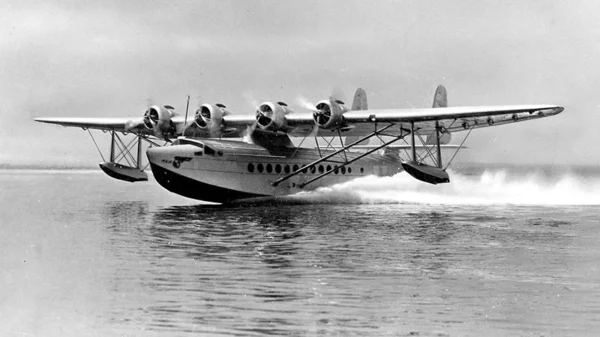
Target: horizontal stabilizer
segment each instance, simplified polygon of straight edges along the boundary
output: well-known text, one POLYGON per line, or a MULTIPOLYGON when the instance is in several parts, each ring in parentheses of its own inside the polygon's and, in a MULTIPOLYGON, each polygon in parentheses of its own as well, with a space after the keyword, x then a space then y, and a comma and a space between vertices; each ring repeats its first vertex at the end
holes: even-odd
POLYGON ((433 166, 418 163, 412 161, 408 162, 402 162, 402 165, 405 171, 418 180, 432 184, 436 185, 440 183, 446 183, 450 182, 448 173, 440 168, 433 166))

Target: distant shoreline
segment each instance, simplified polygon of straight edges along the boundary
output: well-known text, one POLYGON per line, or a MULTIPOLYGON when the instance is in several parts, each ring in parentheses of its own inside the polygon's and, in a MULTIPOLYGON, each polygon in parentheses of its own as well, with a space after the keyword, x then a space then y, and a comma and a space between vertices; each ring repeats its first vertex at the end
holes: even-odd
POLYGON ((68 166, 46 165, 38 165, 34 164, 28 165, 1 164, 0 164, 0 170, 96 170, 100 168, 97 166, 68 166))

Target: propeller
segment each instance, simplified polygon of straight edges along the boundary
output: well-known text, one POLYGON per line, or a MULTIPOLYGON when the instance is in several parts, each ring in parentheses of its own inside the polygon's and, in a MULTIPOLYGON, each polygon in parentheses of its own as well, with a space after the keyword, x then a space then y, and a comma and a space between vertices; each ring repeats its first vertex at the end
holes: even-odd
POLYGON ((313 115, 314 119, 319 123, 317 124, 323 125, 327 123, 330 120, 331 116, 331 107, 327 104, 323 103, 319 103, 315 108, 313 115))
POLYGON ((273 111, 269 105, 268 104, 264 104, 258 107, 256 115, 258 124, 265 126, 269 125, 269 124, 272 120, 273 115, 273 111))
POLYGON ((254 108, 259 105, 259 103, 257 99, 255 98, 251 92, 246 91, 246 92, 243 93, 244 100, 253 108, 254 108))
POLYGON ((195 114, 194 119, 199 126, 203 128, 207 127, 207 124, 205 120, 210 120, 211 116, 211 114, 210 110, 201 106, 197 110, 195 114))
POLYGON ((300 106, 311 111, 316 111, 317 109, 315 105, 306 98, 304 96, 298 95, 295 101, 299 106, 300 106))
POLYGON ((154 128, 158 122, 159 118, 158 112, 153 108, 151 107, 145 111, 143 118, 144 124, 150 129, 154 129, 154 128))
POLYGON ((347 101, 346 96, 343 90, 339 87, 333 87, 331 91, 330 99, 333 101, 343 101, 341 102, 347 101))

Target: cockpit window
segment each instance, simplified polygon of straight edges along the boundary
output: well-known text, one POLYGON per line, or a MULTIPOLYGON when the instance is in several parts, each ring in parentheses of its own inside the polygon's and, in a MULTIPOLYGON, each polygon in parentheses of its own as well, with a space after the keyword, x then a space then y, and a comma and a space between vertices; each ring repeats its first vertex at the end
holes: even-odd
POLYGON ((173 142, 173 145, 193 145, 202 148, 204 148, 204 144, 198 141, 190 139, 184 138, 178 138, 177 140, 173 142))
POLYGON ((214 156, 215 154, 215 150, 210 147, 206 146, 204 146, 204 152, 206 155, 210 155, 214 156))

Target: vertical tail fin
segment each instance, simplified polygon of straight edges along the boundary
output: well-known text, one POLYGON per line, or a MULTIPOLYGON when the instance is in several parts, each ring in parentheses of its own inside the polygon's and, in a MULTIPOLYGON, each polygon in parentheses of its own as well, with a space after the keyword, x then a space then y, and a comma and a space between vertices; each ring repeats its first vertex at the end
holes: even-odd
POLYGON ((367 96, 365 90, 361 88, 358 88, 355 93, 351 110, 368 110, 367 96))
MULTIPOLYGON (((435 108, 443 108, 448 107, 447 93, 446 88, 442 85, 438 85, 435 92, 432 107, 435 108)), ((443 133, 440 138, 440 144, 448 144, 451 139, 450 133, 443 133)), ((436 143, 436 138, 435 133, 433 134, 427 135, 425 143, 431 145, 436 143)))
POLYGON ((436 90, 434 96, 433 104, 432 106, 433 108, 448 107, 447 93, 446 89, 443 85, 439 85, 436 90))
MULTIPOLYGON (((365 90, 361 88, 357 88, 355 92, 353 101, 351 109, 352 111, 357 110, 368 110, 367 96, 365 90)), ((360 139, 360 137, 356 136, 351 136, 349 137, 345 137, 345 139, 344 144, 347 145, 352 143, 360 139)))

